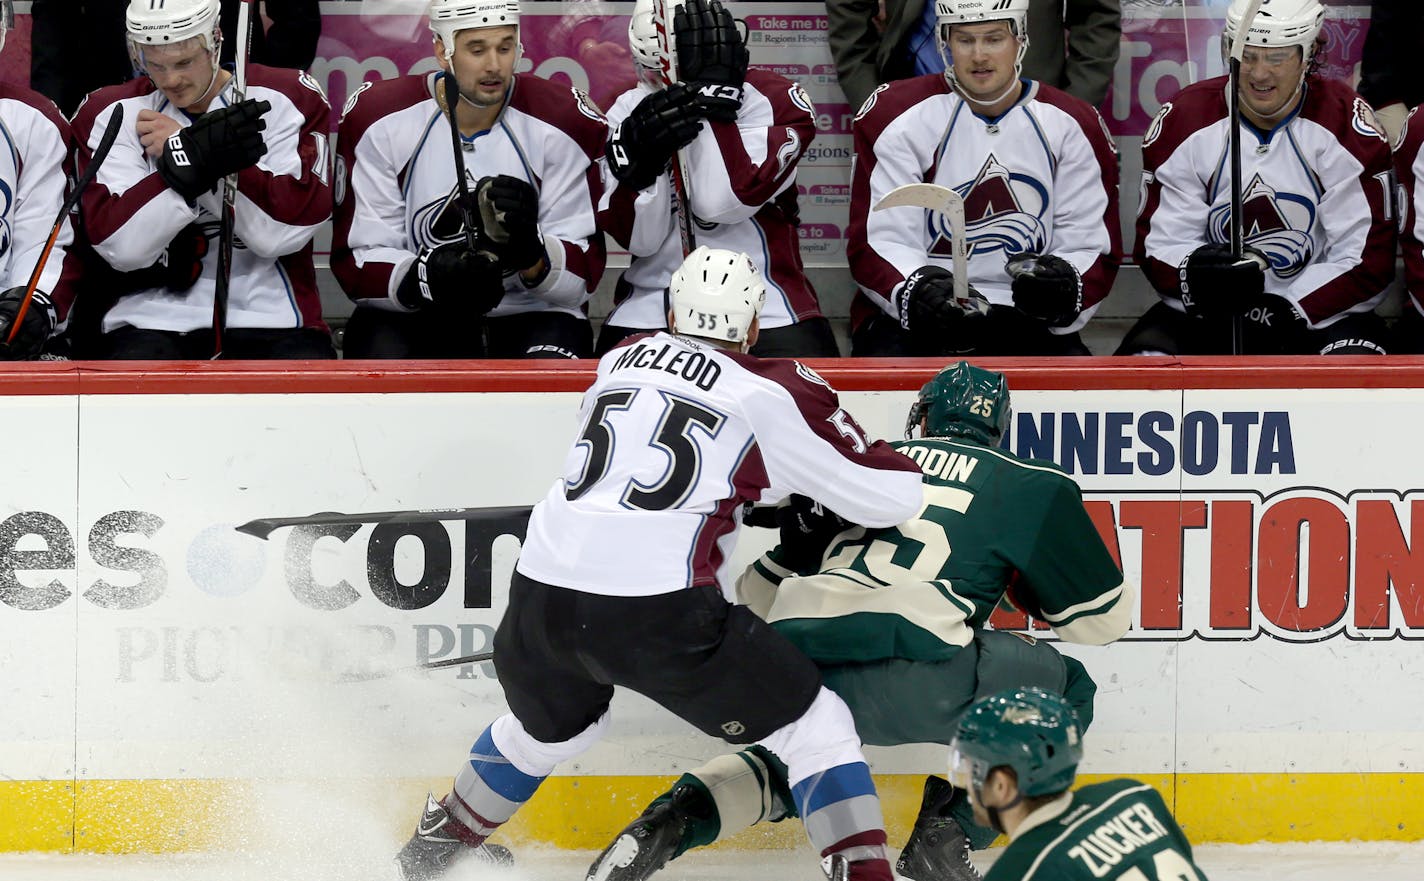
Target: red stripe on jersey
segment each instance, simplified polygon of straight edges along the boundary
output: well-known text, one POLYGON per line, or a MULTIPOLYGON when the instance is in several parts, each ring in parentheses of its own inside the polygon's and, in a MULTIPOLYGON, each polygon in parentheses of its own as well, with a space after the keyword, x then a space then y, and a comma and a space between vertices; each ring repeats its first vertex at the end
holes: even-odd
POLYGON ((718 541, 735 528, 734 514, 746 502, 759 499, 763 490, 769 486, 769 480, 760 451, 754 442, 748 449, 730 477, 734 495, 718 503, 713 513, 707 517, 694 538, 691 562, 692 586, 717 585, 717 573, 725 559, 718 541))

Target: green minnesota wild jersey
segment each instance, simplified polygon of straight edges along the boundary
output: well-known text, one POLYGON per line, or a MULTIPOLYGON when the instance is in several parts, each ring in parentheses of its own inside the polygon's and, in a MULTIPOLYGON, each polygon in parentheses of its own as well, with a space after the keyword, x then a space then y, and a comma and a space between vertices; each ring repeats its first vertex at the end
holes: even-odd
POLYGON ((819 663, 849 663, 885 659, 946 660, 972 641, 972 629, 981 628, 1007 591, 1019 607, 1051 625, 1062 640, 1101 645, 1117 639, 1128 629, 1135 593, 1118 568, 1084 508, 1078 484, 1051 463, 1019 458, 1002 450, 958 439, 931 438, 891 444, 922 467, 925 486, 923 511, 896 527, 846 530, 829 545, 818 574, 801 576, 777 566, 774 551, 754 563, 738 586, 742 598, 819 663))
POLYGON ((1191 845, 1154 788, 1127 778, 1083 787, 1031 813, 985 876, 985 881, 1206 881, 1206 875, 1193 863, 1191 845))

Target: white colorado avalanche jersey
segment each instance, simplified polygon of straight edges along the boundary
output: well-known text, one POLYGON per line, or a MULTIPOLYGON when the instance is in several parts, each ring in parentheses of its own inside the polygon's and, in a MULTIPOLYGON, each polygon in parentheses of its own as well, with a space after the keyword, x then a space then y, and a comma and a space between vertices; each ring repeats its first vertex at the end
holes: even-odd
POLYGON ((874 212, 873 208, 889 191, 907 183, 932 182, 960 192, 965 204, 969 282, 993 304, 1012 305, 1011 279, 1005 268, 1008 258, 1027 253, 1056 255, 1073 265, 1083 278, 1083 311, 1070 326, 1049 330, 1066 334, 1084 327, 1110 289, 1121 260, 1117 154, 1103 121, 1091 105, 1052 87, 1026 79, 1020 99, 999 118, 984 118, 937 73, 880 86, 860 109, 853 126, 855 147, 847 251, 850 268, 861 293, 852 309, 852 323, 857 326, 877 308, 898 318, 898 294, 907 275, 929 263, 952 271, 951 230, 943 216, 912 206, 874 212))
MULTIPOLYGON (((239 172, 234 214, 234 243, 227 321, 231 328, 324 328, 311 248, 316 230, 331 217, 329 130, 330 111, 321 88, 307 73, 248 65, 246 98, 271 102, 262 135, 268 150, 256 165, 239 172)), ((125 326, 184 333, 212 326, 222 202, 217 187, 191 203, 168 187, 142 145, 135 126, 140 109, 154 110, 188 126, 194 120, 171 104, 146 76, 127 83, 101 89, 87 96, 73 119, 81 173, 89 162, 116 107, 123 106, 122 128, 95 180, 82 196, 85 225, 96 253, 120 273, 144 269, 158 262, 177 233, 190 224, 198 224, 209 242, 199 278, 190 290, 174 293, 165 288, 142 289, 122 296, 103 318, 104 332, 125 326)), ((213 110, 230 105, 236 81, 230 79, 210 105, 213 110)))
MULTIPOLYGON (((1390 149, 1365 101, 1341 83, 1310 76, 1300 105, 1268 132, 1241 121, 1244 242, 1266 255, 1265 290, 1294 302, 1313 327, 1325 326, 1348 313, 1370 311, 1381 301, 1394 276, 1395 242, 1390 207, 1393 198, 1390 149)), ((1179 267, 1196 247, 1229 242, 1230 194, 1227 79, 1220 77, 1189 85, 1162 107, 1144 138, 1143 188, 1137 224, 1137 258, 1164 302, 1181 311, 1179 267)))
POLYGON ((1410 303, 1417 312, 1424 316, 1424 187, 1420 187, 1420 178, 1424 176, 1424 117, 1416 108, 1411 111, 1394 151, 1394 159, 1399 188, 1400 240, 1405 266, 1405 279, 1410 303))
MULTIPOLYGON (((0 150, 0 290, 27 285, 65 198, 69 179, 71 139, 70 128, 52 102, 41 94, 19 86, 0 84, 0 133, 6 149, 0 150)), ((74 227, 67 216, 36 288, 49 294, 62 321, 73 301, 79 260, 67 252, 74 240, 74 227)))
MULTIPOLYGON (((689 196, 696 222, 696 244, 748 254, 767 282, 767 300, 759 319, 763 328, 781 327, 821 315, 815 290, 805 277, 798 237, 799 209, 795 183, 797 164, 815 136, 814 107, 800 84, 764 70, 748 70, 742 104, 735 123, 705 121, 696 139, 683 150, 689 172, 689 196)), ((633 258, 615 290, 615 307, 607 322, 614 326, 647 329, 666 327, 664 291, 683 258, 680 236, 672 209, 670 172, 665 172, 645 191, 631 191, 610 175, 600 207, 600 225, 629 250, 633 258)), ((609 114, 609 124, 616 127, 654 90, 642 83, 618 97, 609 114)))
MULTIPOLYGON (((453 200, 458 191, 449 120, 435 99, 436 72, 367 84, 348 100, 339 129, 332 269, 346 292, 357 303, 404 311, 394 295, 421 247, 433 247, 462 238, 463 225, 453 200)), ((555 311, 583 317, 583 307, 602 276, 605 250, 594 219, 602 184, 600 161, 607 130, 602 115, 580 91, 526 74, 517 74, 498 120, 491 129, 461 143, 469 190, 483 177, 505 174, 530 182, 539 192, 539 222, 551 268, 539 286, 527 288, 516 273, 505 280, 506 294, 490 317, 540 311, 555 311)))
POLYGON ((551 585, 605 595, 636 596, 665 593, 692 586, 715 585, 731 596, 724 565, 734 546, 745 502, 775 503, 794 493, 811 496, 850 521, 867 526, 892 526, 918 513, 923 499, 919 467, 881 441, 870 442, 824 380, 798 362, 731 353, 694 340, 661 332, 632 338, 603 356, 580 412, 581 434, 566 459, 564 476, 534 509, 517 569, 526 576, 551 585))

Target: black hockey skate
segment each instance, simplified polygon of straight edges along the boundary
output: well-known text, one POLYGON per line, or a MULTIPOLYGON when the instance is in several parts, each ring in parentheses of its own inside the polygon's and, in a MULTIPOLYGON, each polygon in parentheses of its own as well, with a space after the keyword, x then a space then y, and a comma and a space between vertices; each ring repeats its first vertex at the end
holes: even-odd
POLYGON ((694 795, 690 787, 683 785, 675 789, 670 800, 654 804, 624 829, 590 866, 586 881, 645 881, 664 866, 678 850, 687 826, 687 817, 681 805, 694 795))
POLYGON ((925 783, 922 805, 910 837, 895 864, 896 873, 909 881, 982 881, 982 876, 969 859, 970 847, 969 839, 957 820, 948 814, 956 792, 954 787, 944 779, 934 776, 927 776, 925 783))
POLYGON ((510 849, 494 844, 483 843, 472 847, 455 835, 450 827, 458 821, 451 817, 442 804, 428 794, 427 804, 418 824, 416 832, 396 856, 401 876, 404 881, 431 881, 443 875, 453 863, 469 859, 500 867, 510 867, 514 861, 510 849))

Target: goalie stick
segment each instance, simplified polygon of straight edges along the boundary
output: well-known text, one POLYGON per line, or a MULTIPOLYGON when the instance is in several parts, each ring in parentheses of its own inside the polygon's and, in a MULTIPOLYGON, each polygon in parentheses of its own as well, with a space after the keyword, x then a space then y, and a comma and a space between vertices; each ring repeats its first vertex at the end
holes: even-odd
MULTIPOLYGON (((693 216, 688 189, 688 174, 684 152, 680 149, 675 152, 671 170, 673 211, 677 219, 683 257, 689 255, 696 247, 693 216)), ((673 35, 673 14, 668 5, 668 0, 653 0, 653 21, 657 40, 661 78, 665 87, 679 83, 675 41, 673 35)))
POLYGON ((92 183, 115 141, 122 124, 124 114, 122 104, 115 103, 107 125, 86 169, 76 180, 74 186, 63 202, 57 217, 28 281, 24 294, 5 342, 7 346, 13 343, 31 303, 44 269, 66 219, 77 203, 86 187, 92 183))
MULTIPOLYGON (((212 325, 214 336, 214 359, 222 358, 223 340, 226 328, 235 233, 235 206, 238 184, 238 173, 234 172, 223 179, 222 200, 222 211, 220 222, 218 260, 214 291, 212 325)), ((245 100, 247 59, 251 40, 251 12, 252 0, 240 0, 236 32, 238 40, 236 49, 232 105, 245 100)))
MULTIPOLYGON (((1242 183, 1240 85, 1240 71, 1249 31, 1264 0, 1251 0, 1245 10, 1231 45, 1228 69, 1228 89, 1229 123, 1228 141, 1230 172, 1230 199, 1229 232, 1231 254, 1234 260, 1240 260, 1244 253, 1244 229, 1242 183)), ((1235 313, 1231 318, 1231 347, 1233 356, 1242 354, 1242 317, 1235 313)))
POLYGON ((494 520, 529 516, 533 506, 509 506, 501 507, 439 508, 351 514, 332 512, 296 517, 258 518, 234 527, 236 531, 265 540, 278 528, 309 525, 378 524, 393 521, 405 523, 432 522, 451 520, 494 520))

